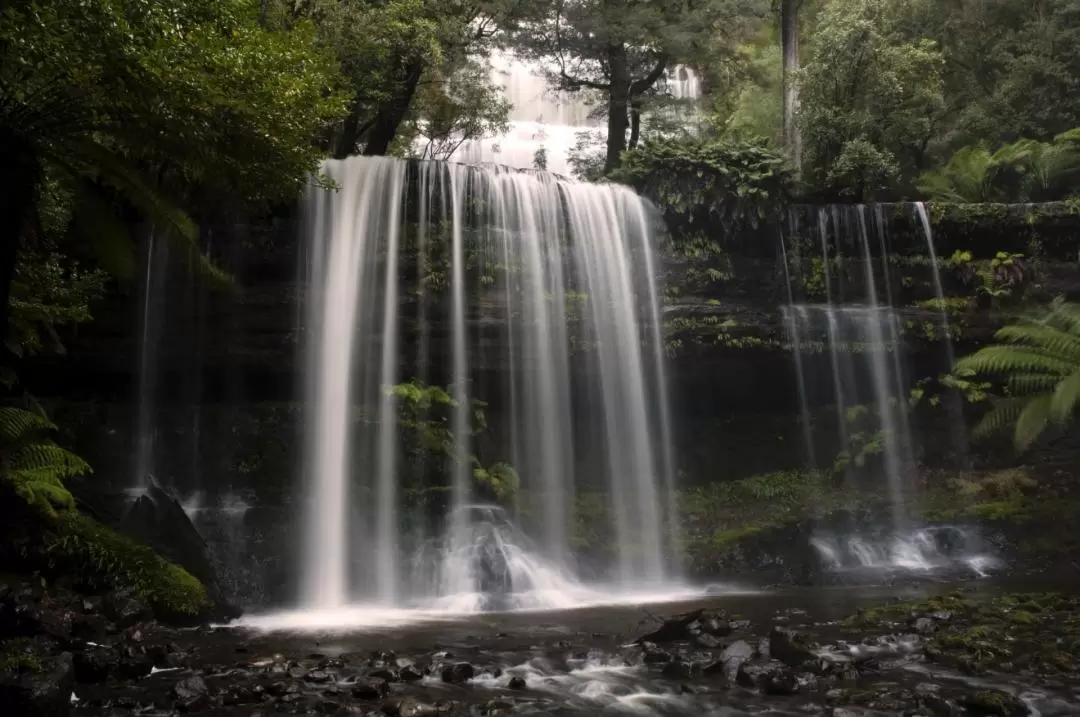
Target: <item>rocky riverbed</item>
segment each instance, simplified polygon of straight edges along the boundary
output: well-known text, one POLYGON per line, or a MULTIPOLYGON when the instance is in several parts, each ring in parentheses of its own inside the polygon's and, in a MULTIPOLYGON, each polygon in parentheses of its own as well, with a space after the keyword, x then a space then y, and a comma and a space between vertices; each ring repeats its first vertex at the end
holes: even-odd
POLYGON ((23 583, 0 588, 3 676, 0 685, 0 714, 27 717, 39 715, 290 715, 449 716, 633 714, 667 716, 810 715, 1059 716, 1080 714, 1080 600, 1068 593, 1008 593, 988 582, 964 585, 877 589, 822 589, 708 597, 692 603, 599 608, 543 613, 487 614, 356 632, 260 632, 241 627, 167 627, 124 592, 93 599, 52 593, 23 583))

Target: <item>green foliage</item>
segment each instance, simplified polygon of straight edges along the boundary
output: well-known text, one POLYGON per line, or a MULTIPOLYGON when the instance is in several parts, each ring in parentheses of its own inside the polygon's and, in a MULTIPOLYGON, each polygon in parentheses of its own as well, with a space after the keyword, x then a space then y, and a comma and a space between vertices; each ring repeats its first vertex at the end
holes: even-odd
MULTIPOLYGON (((78 239, 95 249, 103 266, 122 275, 134 266, 125 227, 134 216, 154 224, 159 234, 178 240, 195 265, 224 280, 196 248, 196 225, 174 201, 221 196, 261 204, 298 195, 320 158, 316 137, 342 109, 338 96, 329 91, 335 69, 314 49, 310 26, 286 33, 266 30, 259 22, 260 6, 252 0, 190 0, 180 1, 92 0, 80 3, 46 0, 42 2, 7 4, 0 16, 0 130, 6 186, 21 187, 5 226, 18 233, 37 222, 43 187, 50 187, 69 199, 71 226, 78 239)), ((10 247, 18 239, 3 237, 10 247)))
POLYGON ((486 469, 478 464, 473 469, 474 482, 486 493, 490 494, 497 502, 506 502, 515 496, 519 488, 519 478, 513 467, 506 463, 499 462, 486 469))
POLYGON ((100 270, 82 268, 79 263, 55 252, 49 252, 42 255, 25 251, 20 253, 11 287, 8 348, 16 356, 33 355, 49 350, 60 353, 64 350, 55 329, 60 326, 81 324, 91 320, 90 305, 104 294, 106 275, 100 270))
POLYGON ((92 519, 76 512, 66 514, 47 532, 39 545, 28 547, 29 552, 39 556, 45 564, 42 574, 71 582, 77 588, 96 591, 132 588, 136 597, 145 602, 161 615, 180 616, 194 616, 210 606, 204 585, 177 565, 165 561, 150 548, 136 543, 92 519))
POLYGON ((41 414, 11 406, 0 407, 0 471, 2 478, 12 486, 16 494, 46 518, 56 520, 65 512, 75 512, 75 499, 64 485, 64 481, 93 472, 90 466, 75 454, 55 444, 50 437, 57 427, 41 414))
POLYGON ((974 431, 981 436, 1014 424, 1014 442, 1018 449, 1026 449, 1051 424, 1066 424, 1072 419, 1080 400, 1080 307, 1058 300, 1042 313, 1027 317, 998 331, 996 337, 1000 343, 986 347, 958 362, 956 370, 999 380, 1002 384, 1006 395, 996 400, 993 408, 980 422, 974 431))
POLYGON ((965 147, 956 152, 945 166, 922 174, 918 189, 932 200, 946 202, 1018 202, 1059 200, 1071 195, 1080 187, 1080 132, 1075 130, 1057 137, 1053 142, 1040 142, 1027 139, 1004 145, 992 153, 981 144, 965 147))
POLYGON ((777 215, 787 199, 791 181, 785 158, 760 139, 716 139, 688 137, 647 142, 643 147, 625 153, 622 167, 613 177, 632 186, 655 203, 661 210, 669 227, 676 236, 693 237, 719 226, 721 236, 734 237, 767 222, 777 215))
POLYGON ((811 51, 801 76, 801 120, 810 174, 815 190, 827 196, 861 200, 879 197, 904 183, 920 163, 942 107, 942 55, 933 41, 912 36, 904 24, 914 0, 827 0, 810 38, 811 51))

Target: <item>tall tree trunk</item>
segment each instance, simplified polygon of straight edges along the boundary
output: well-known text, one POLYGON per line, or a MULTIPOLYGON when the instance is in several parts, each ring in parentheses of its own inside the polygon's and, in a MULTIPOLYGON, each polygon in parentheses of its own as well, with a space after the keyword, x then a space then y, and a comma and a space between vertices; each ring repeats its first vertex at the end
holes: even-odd
POLYGON ((631 80, 628 65, 626 48, 620 44, 608 45, 608 59, 610 78, 607 145, 605 163, 605 175, 619 167, 623 153, 626 148, 626 133, 629 126, 628 108, 630 99, 631 80))
POLYGON ((798 13, 801 0, 781 0, 780 17, 783 64, 782 80, 783 84, 783 129, 785 145, 795 171, 796 179, 801 178, 802 150, 802 140, 797 118, 799 95, 797 76, 800 64, 799 60, 798 13))
POLYGON ((379 109, 366 141, 363 154, 369 156, 381 156, 386 154, 409 110, 425 68, 424 62, 418 58, 406 64, 402 81, 391 100, 379 109))
POLYGON ((631 100, 630 121, 630 135, 627 147, 629 149, 635 149, 638 145, 640 139, 641 119, 641 102, 636 98, 631 100))
POLYGON ((6 344, 9 332, 11 287, 24 228, 33 207, 37 185, 36 164, 31 156, 17 151, 13 142, 9 149, 0 147, 0 368, 11 360, 6 344))

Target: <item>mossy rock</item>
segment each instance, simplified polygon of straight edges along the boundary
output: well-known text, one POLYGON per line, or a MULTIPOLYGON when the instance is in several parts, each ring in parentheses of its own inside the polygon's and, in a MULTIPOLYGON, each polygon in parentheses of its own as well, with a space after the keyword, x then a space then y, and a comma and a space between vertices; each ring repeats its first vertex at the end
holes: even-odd
POLYGON ((29 563, 42 563, 38 568, 46 577, 70 583, 76 590, 105 591, 127 588, 132 589, 135 597, 152 607, 159 619, 173 620, 197 617, 212 607, 206 589, 200 581, 182 568, 163 559, 150 548, 139 544, 85 515, 74 513, 63 517, 43 535, 39 544, 28 552, 29 563))

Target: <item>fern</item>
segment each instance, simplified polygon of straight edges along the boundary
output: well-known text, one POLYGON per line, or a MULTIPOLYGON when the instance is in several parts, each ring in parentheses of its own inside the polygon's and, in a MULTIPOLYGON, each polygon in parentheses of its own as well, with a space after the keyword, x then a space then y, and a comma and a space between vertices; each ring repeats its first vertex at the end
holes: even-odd
POLYGON ((1050 423, 1062 425, 1071 420, 1080 406, 1080 307, 1057 299, 1042 315, 1025 318, 998 331, 995 338, 1002 343, 986 347, 957 363, 957 372, 994 377, 1002 381, 1010 396, 996 402, 993 410, 982 419, 975 429, 976 435, 984 435, 1014 425, 1014 444, 1022 450, 1030 446, 1050 423))
POLYGON ((2 479, 10 483, 17 494, 47 518, 56 519, 60 513, 75 510, 75 500, 64 484, 65 480, 91 473, 92 469, 83 459, 53 442, 50 436, 57 427, 41 414, 11 406, 0 407, 0 468, 2 479))

